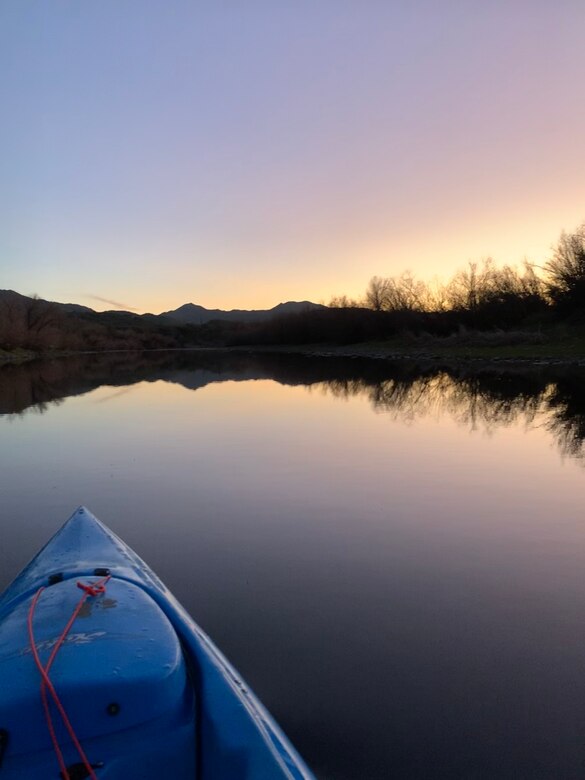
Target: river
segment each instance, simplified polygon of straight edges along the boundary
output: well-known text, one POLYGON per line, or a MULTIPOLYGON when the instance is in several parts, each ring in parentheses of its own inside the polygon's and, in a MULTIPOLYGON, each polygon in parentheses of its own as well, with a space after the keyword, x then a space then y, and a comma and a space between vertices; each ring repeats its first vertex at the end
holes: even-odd
POLYGON ((1 502, 0 589, 7 583, 80 503, 86 505, 147 561, 241 673, 322 780, 374 780, 380 778, 582 778, 585 771, 585 533, 584 501, 585 373, 567 367, 487 366, 480 368, 336 358, 197 352, 95 355, 0 367, 0 480, 1 502))

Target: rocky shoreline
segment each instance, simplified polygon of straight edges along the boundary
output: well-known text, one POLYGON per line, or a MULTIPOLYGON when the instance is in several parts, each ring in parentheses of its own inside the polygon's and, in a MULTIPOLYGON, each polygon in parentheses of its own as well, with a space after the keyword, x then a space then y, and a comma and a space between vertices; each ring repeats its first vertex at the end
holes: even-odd
POLYGON ((585 367, 585 356, 541 355, 528 356, 524 355, 513 356, 501 355, 478 355, 461 353, 437 352, 421 350, 401 351, 391 348, 358 344, 344 346, 326 345, 255 347, 239 347, 234 349, 251 353, 298 354, 313 357, 384 360, 394 362, 402 362, 447 364, 495 364, 533 366, 568 366, 585 367))
MULTIPOLYGON (((459 352, 423 350, 398 350, 394 347, 379 345, 360 344, 346 345, 317 344, 313 345, 273 345, 214 347, 195 347, 164 350, 141 350, 142 355, 150 352, 233 353, 299 355, 320 358, 338 358, 376 360, 444 365, 494 365, 546 367, 563 366, 585 368, 585 356, 577 355, 486 355, 474 354, 472 350, 459 352)), ((0 350, 0 365, 17 364, 38 360, 51 360, 92 354, 100 355, 129 352, 134 354, 137 350, 85 351, 76 352, 68 351, 34 352, 25 349, 12 352, 0 350)))

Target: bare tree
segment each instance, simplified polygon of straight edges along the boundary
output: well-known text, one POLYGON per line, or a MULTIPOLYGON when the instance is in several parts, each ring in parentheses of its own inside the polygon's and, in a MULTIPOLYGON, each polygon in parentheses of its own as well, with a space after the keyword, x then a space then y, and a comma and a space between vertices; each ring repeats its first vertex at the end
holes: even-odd
POLYGON ((422 310, 428 312, 441 312, 446 311, 448 307, 449 297, 448 288, 436 275, 430 282, 424 285, 424 293, 422 297, 421 306, 422 310))
MULTIPOLYGON (((448 284, 448 296, 450 309, 459 310, 474 311, 478 306, 480 298, 480 292, 485 274, 478 269, 477 263, 473 262, 469 262, 467 268, 459 271, 455 275, 448 284)), ((489 259, 484 261, 484 268, 491 262, 489 259)))
POLYGON ((357 301, 349 298, 345 295, 338 296, 333 296, 330 300, 328 304, 329 308, 359 308, 361 304, 357 301))
POLYGON ((366 306, 375 311, 422 311, 425 307, 425 302, 429 296, 425 283, 415 278, 411 271, 405 271, 398 277, 392 277, 384 278, 375 276, 370 280, 365 297, 366 306))
POLYGON ((55 346, 62 340, 63 321, 64 317, 57 306, 36 296, 26 297, 7 290, 0 298, 0 346, 10 349, 25 347, 31 349, 43 348, 55 346))
POLYGON ((426 295, 426 287, 425 283, 415 278, 411 271, 404 271, 400 277, 388 280, 389 284, 389 295, 388 308, 393 310, 410 311, 420 311, 424 309, 424 302, 426 295))
POLYGON ((29 333, 38 337, 42 332, 58 325, 61 319, 59 310, 54 304, 44 300, 33 294, 27 303, 25 309, 26 326, 29 333))
POLYGON ((385 310, 387 306, 388 284, 388 280, 377 276, 371 278, 367 288, 365 298, 367 307, 375 311, 380 311, 385 310))
POLYGON ((585 222, 575 232, 568 234, 563 232, 555 249, 552 259, 546 263, 545 268, 548 277, 547 282, 547 291, 553 302, 564 307, 572 309, 585 304, 585 222))

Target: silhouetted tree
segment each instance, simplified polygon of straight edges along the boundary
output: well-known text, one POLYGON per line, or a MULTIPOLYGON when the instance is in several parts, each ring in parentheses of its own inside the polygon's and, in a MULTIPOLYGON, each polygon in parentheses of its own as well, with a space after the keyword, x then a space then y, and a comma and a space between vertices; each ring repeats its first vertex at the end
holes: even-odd
POLYGON ((423 281, 417 280, 410 271, 405 271, 400 276, 384 278, 375 276, 370 280, 366 293, 365 300, 366 307, 376 311, 396 312, 417 311, 424 311, 429 297, 427 287, 423 281))
POLYGON ((470 262, 466 268, 457 272, 448 285, 448 295, 450 307, 457 311, 465 311, 473 313, 477 310, 489 286, 489 279, 493 269, 493 260, 489 258, 483 261, 483 265, 478 267, 477 262, 470 262))
POLYGON ((553 303, 563 310, 572 310, 585 305, 585 222, 575 232, 568 234, 563 232, 555 249, 552 259, 548 261, 545 267, 548 276, 547 285, 547 291, 553 303))
POLYGON ((375 276, 370 279, 365 297, 366 307, 376 311, 381 311, 386 310, 388 289, 388 280, 378 276, 375 276))
POLYGON ((345 295, 338 296, 333 296, 327 305, 330 308, 338 308, 342 309, 347 308, 358 308, 363 305, 358 301, 349 298, 345 295))

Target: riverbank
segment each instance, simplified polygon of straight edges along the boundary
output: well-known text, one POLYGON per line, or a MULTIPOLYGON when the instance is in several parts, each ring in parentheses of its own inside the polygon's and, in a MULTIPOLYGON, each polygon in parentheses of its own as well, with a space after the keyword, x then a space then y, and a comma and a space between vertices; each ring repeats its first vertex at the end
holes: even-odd
POLYGON ((21 349, 11 350, 6 350, 0 349, 0 365, 6 363, 18 363, 27 362, 41 357, 41 354, 30 350, 21 349))
POLYGON ((488 339, 468 339, 466 344, 463 339, 438 339, 410 338, 339 345, 333 344, 210 346, 171 349, 139 350, 64 351, 56 350, 38 352, 21 349, 10 351, 0 349, 0 364, 16 364, 37 360, 62 358, 93 354, 99 355, 121 353, 193 352, 294 354, 315 357, 357 358, 366 359, 396 361, 471 363, 495 363, 533 365, 573 365, 585 367, 585 341, 578 336, 557 341, 536 340, 532 343, 518 342, 513 339, 493 338, 490 344, 488 339))
POLYGON ((450 362, 463 363, 510 363, 544 365, 574 365, 585 366, 585 340, 576 337, 572 339, 553 341, 536 340, 532 343, 510 341, 512 343, 480 343, 471 340, 467 343, 458 342, 454 339, 405 339, 340 345, 324 344, 259 346, 244 348, 248 351, 293 354, 300 354, 319 357, 340 357, 398 361, 450 362))

